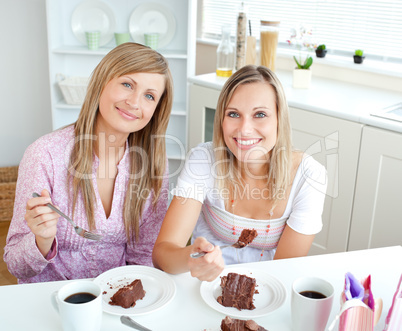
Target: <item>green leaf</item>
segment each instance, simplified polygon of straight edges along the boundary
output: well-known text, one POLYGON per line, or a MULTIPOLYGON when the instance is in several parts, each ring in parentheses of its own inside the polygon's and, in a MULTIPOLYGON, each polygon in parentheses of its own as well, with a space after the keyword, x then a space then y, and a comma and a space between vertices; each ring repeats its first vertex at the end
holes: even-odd
POLYGON ((304 69, 310 69, 308 68, 312 65, 313 61, 312 57, 308 57, 305 62, 303 66, 301 67, 304 69))
POLYGON ((355 51, 355 55, 359 56, 363 56, 363 50, 358 49, 356 50, 355 51))
POLYGON ((293 57, 299 69, 302 69, 303 67, 298 61, 294 55, 293 57))

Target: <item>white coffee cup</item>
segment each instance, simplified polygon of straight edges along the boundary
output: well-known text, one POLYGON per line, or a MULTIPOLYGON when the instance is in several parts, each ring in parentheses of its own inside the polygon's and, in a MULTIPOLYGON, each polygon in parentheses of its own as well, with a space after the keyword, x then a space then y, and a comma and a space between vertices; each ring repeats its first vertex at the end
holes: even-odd
POLYGON ((99 331, 101 327, 102 317, 102 290, 100 286, 89 280, 80 280, 78 281, 74 281, 63 286, 60 290, 53 293, 51 299, 54 308, 58 311, 61 318, 62 326, 64 331, 99 331), (82 303, 74 303, 66 302, 65 300, 75 294, 79 294, 80 293, 87 293, 86 297, 92 294, 95 298, 90 301, 82 303))
POLYGON ((325 330, 332 307, 334 294, 334 289, 330 282, 323 279, 315 277, 303 277, 294 281, 292 286, 291 303, 292 331, 323 331, 325 330), (320 293, 326 297, 317 299, 305 296, 299 293, 306 292, 311 292, 311 291, 320 293))

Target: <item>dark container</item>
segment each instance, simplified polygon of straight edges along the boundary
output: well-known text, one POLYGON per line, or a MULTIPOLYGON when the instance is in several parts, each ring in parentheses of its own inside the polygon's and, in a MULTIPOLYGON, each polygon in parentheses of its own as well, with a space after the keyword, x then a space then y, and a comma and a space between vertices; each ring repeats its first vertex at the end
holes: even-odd
POLYGON ((354 59, 354 63, 360 64, 364 62, 363 61, 365 57, 363 56, 354 55, 353 57, 354 59))

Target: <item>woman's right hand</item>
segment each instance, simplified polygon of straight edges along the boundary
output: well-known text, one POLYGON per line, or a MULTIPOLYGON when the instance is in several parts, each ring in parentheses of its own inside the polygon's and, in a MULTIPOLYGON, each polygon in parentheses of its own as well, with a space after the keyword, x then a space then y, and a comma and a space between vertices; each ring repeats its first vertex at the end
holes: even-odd
POLYGON ((51 203, 50 193, 46 190, 42 190, 41 197, 32 198, 27 202, 26 209, 25 219, 29 228, 35 236, 37 245, 43 256, 46 256, 50 249, 57 232, 57 223, 60 216, 45 204, 51 203))
POLYGON ((218 246, 215 246, 202 237, 197 237, 193 244, 193 252, 207 252, 207 254, 202 257, 198 258, 193 258, 189 256, 188 260, 188 264, 190 272, 192 276, 197 278, 202 281, 212 281, 218 277, 223 270, 225 265, 221 250, 218 246))
POLYGON ((187 245, 188 240, 192 233, 196 224, 202 208, 202 203, 194 199, 174 196, 166 214, 160 231, 153 250, 153 263, 155 267, 172 274, 176 274, 190 271, 191 275, 202 281, 211 281, 217 278, 224 269, 224 261, 220 248, 215 246, 202 237, 196 238, 192 245, 187 245), (202 251, 207 252, 205 256, 198 258, 192 258, 190 254, 202 251))

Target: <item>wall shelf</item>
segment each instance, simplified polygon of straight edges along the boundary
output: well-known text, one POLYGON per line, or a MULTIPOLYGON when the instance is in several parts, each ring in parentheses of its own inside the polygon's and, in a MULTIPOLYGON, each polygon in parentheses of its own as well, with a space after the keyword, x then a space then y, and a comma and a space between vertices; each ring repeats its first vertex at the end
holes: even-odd
MULTIPOLYGON (((56 54, 67 55, 85 55, 89 56, 94 55, 99 56, 99 55, 103 56, 113 49, 113 47, 101 47, 97 50, 90 50, 85 46, 61 46, 63 47, 58 47, 52 50, 52 53, 56 54)), ((188 55, 185 50, 158 50, 162 55, 168 59, 181 59, 186 60, 188 55)))
MULTIPOLYGON (((48 40, 49 73, 52 114, 52 125, 54 130, 74 122, 78 116, 81 106, 66 104, 58 84, 57 75, 61 74, 67 77, 73 76, 78 77, 89 77, 96 66, 105 55, 115 47, 114 39, 95 51, 89 49, 78 40, 72 32, 71 19, 74 10, 83 0, 46 0, 48 40)), ((175 174, 171 179, 171 186, 175 183, 177 176, 177 167, 183 163, 188 145, 187 141, 188 105, 188 77, 195 75, 196 25, 197 0, 154 0, 152 1, 170 9, 175 18, 176 28, 174 36, 168 45, 158 51, 168 60, 174 82, 174 102, 167 132, 166 143, 169 162, 170 172, 175 174)), ((116 24, 116 30, 128 29, 129 17, 136 7, 146 2, 142 0, 131 2, 123 0, 99 0, 104 2, 112 11, 118 24, 116 24)))

